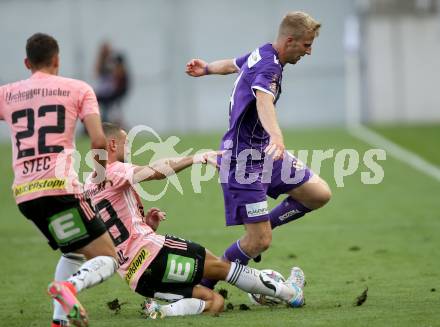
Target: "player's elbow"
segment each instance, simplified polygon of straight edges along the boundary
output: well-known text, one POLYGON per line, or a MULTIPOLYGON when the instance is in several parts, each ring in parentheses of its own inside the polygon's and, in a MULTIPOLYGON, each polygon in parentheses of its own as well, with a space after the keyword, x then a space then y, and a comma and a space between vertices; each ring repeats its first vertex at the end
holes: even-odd
POLYGON ((145 175, 139 174, 141 175, 137 176, 136 182, 149 181, 157 180, 161 180, 166 178, 166 175, 163 174, 157 171, 151 171, 153 172, 149 172, 145 175))
POLYGON ((152 176, 152 179, 155 180, 161 180, 166 178, 167 176, 164 174, 160 172, 157 171, 156 170, 152 176))
POLYGON ((236 66, 235 65, 233 62, 232 65, 229 70, 228 73, 228 74, 239 73, 240 71, 240 69, 236 66))
POLYGON ((152 180, 161 180, 166 178, 167 176, 162 167, 153 163, 150 167, 152 171, 151 178, 148 179, 152 180))
POLYGON ((175 172, 171 167, 168 160, 160 160, 160 161, 152 163, 149 167, 151 168, 154 173, 153 174, 151 179, 158 180, 162 180, 175 173, 175 172))

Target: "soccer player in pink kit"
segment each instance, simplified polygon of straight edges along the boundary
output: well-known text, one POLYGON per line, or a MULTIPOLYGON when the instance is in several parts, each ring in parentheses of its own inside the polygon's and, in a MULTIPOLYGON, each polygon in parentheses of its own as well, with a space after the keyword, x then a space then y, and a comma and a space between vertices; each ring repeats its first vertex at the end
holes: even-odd
POLYGON ((208 288, 198 285, 202 277, 225 281, 247 292, 275 296, 295 307, 303 305, 303 277, 293 274, 286 284, 277 282, 258 270, 242 265, 221 260, 200 245, 177 237, 161 235, 154 233, 165 214, 156 209, 151 209, 144 215, 143 205, 134 187, 138 182, 160 179, 180 171, 193 164, 208 163, 215 165, 219 152, 212 151, 188 157, 164 159, 147 166, 138 166, 124 162, 127 133, 114 124, 104 123, 104 132, 107 138, 108 163, 106 172, 107 180, 105 184, 97 185, 88 180, 85 184, 85 193, 92 201, 105 223, 116 246, 120 263, 118 272, 133 290, 142 295, 176 302, 161 306, 153 301, 147 301, 145 310, 153 319, 159 315, 170 316, 197 314, 204 312, 218 313, 223 310, 224 300, 219 294, 208 288))
MULTIPOLYGON (((25 65, 33 73, 30 78, 0 87, 0 120, 5 120, 11 132, 13 164, 15 178, 12 189, 19 209, 26 218, 32 221, 47 239, 49 244, 54 250, 59 248, 63 253, 56 267, 55 281, 49 285, 48 292, 55 300, 52 326, 68 326, 68 318, 75 326, 88 326, 88 321, 86 312, 76 298, 76 293, 101 282, 111 276, 118 267, 114 245, 102 221, 97 215, 89 200, 84 197, 82 187, 75 173, 66 173, 73 170, 74 130, 78 118, 82 120, 90 137, 92 149, 105 149, 106 145, 101 123, 96 97, 91 87, 82 81, 57 76, 59 68, 59 48, 56 40, 49 35, 38 33, 33 35, 27 40, 25 65), (57 161, 65 166, 60 168, 57 161)), ((98 160, 99 164, 105 168, 106 160, 98 160)))

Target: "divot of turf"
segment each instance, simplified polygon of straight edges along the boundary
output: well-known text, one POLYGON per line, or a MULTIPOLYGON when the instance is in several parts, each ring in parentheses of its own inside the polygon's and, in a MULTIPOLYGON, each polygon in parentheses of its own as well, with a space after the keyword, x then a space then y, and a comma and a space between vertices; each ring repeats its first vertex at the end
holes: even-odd
POLYGON ((227 303, 226 308, 227 311, 231 311, 234 310, 234 305, 231 303, 227 303))
POLYGON ((368 287, 362 292, 362 294, 356 298, 355 306, 356 304, 356 306, 360 306, 364 304, 367 299, 368 287))
POLYGON ((108 308, 116 314, 118 314, 120 311, 122 307, 122 305, 126 304, 128 302, 124 302, 120 303, 118 298, 115 298, 115 299, 107 303, 108 308))
POLYGON ((223 289, 219 289, 218 293, 225 299, 228 299, 228 292, 227 290, 222 288, 223 289))
POLYGON ((247 311, 251 309, 250 308, 248 305, 244 304, 240 304, 239 309, 239 310, 243 311, 247 311))

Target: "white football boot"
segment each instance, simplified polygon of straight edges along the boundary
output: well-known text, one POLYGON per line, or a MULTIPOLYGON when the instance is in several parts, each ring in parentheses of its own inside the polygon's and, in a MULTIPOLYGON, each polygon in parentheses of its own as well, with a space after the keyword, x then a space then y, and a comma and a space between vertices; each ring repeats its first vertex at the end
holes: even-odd
POLYGON ((293 267, 291 270, 290 276, 288 277, 287 282, 292 282, 298 286, 302 289, 303 289, 306 283, 305 275, 302 269, 298 267, 293 267))
POLYGON ((164 318, 165 316, 164 312, 161 309, 161 305, 159 304, 155 301, 153 299, 147 298, 144 302, 142 311, 144 312, 145 316, 151 318, 151 319, 164 318))

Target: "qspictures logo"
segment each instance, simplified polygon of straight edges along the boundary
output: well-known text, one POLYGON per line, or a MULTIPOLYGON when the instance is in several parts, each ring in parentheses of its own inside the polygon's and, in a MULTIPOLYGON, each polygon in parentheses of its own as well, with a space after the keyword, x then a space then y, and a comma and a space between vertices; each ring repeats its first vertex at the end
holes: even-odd
MULTIPOLYGON (((202 184, 216 178, 221 184, 233 182, 242 185, 249 185, 258 182, 269 184, 276 178, 276 182, 294 186, 302 182, 310 172, 320 176, 321 167, 323 163, 333 171, 333 176, 336 187, 345 187, 345 181, 348 177, 359 178, 361 183, 367 185, 376 185, 384 181, 385 171, 380 162, 386 160, 388 154, 382 149, 369 149, 364 152, 360 152, 355 149, 314 149, 286 150, 282 159, 276 163, 262 151, 246 148, 238 152, 232 140, 226 140, 222 146, 221 160, 217 161, 218 165, 193 165, 190 169, 190 181, 194 193, 202 193, 202 184)), ((142 199, 153 202, 162 198, 171 187, 182 195, 184 191, 178 174, 166 163, 166 159, 182 158, 191 154, 197 156, 213 149, 201 149, 195 152, 193 148, 189 148, 182 152, 177 150, 180 138, 176 136, 170 136, 164 139, 150 127, 143 125, 139 125, 129 130, 125 147, 125 163, 133 164, 134 159, 142 159, 145 152, 151 155, 149 161, 142 161, 141 166, 153 166, 157 163, 163 162, 156 166, 157 171, 165 177, 163 186, 152 193, 150 187, 141 183, 133 182, 133 176, 119 176, 128 180, 142 199), (144 143, 147 136, 151 141, 144 143), (139 143, 143 145, 139 148, 135 147, 139 143)), ((57 156, 56 169, 55 174, 59 179, 66 178, 74 180, 78 178, 80 164, 82 157, 78 150, 64 151, 57 156)), ((103 150, 94 150, 88 152, 85 157, 86 165, 92 169, 98 169, 97 176, 105 177, 105 168, 101 166, 97 167, 94 158, 107 159, 107 152, 103 150)), ((249 216, 255 217, 264 214, 265 208, 250 208, 247 212, 249 216)), ((91 172, 84 172, 82 181, 85 181, 91 172)), ((24 188, 16 192, 21 194, 28 191, 24 188)), ((100 180, 95 183, 104 182, 100 180)))

